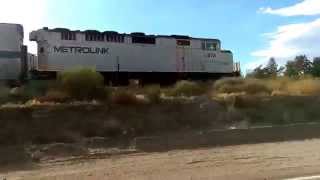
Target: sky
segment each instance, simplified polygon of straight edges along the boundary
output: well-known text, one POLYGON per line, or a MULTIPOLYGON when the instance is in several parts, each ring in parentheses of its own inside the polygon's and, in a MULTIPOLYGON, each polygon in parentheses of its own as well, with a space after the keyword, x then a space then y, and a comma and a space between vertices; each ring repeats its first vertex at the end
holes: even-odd
POLYGON ((36 53, 36 43, 28 41, 28 32, 45 27, 54 28, 59 27, 83 30, 91 29, 103 31, 110 30, 127 33, 134 32, 144 32, 148 34, 157 34, 166 35, 177 34, 208 38, 217 38, 221 40, 223 48, 233 51, 235 61, 241 62, 242 71, 247 71, 261 64, 265 64, 270 57, 275 57, 279 64, 283 64, 297 55, 305 54, 311 59, 316 56, 320 56, 320 0, 200 0, 95 0, 0 0, 0 22, 13 23, 19 23, 23 25, 25 30, 25 42, 29 47, 30 52, 36 53))

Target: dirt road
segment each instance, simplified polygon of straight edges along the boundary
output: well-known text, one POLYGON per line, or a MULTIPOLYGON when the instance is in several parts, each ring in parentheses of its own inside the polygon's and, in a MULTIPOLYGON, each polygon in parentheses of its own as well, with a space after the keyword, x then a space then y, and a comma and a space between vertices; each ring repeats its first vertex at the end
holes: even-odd
POLYGON ((113 156, 105 159, 68 161, 49 163, 43 163, 38 167, 28 170, 4 173, 0 174, 0 179, 5 178, 8 180, 18 179, 43 180, 60 179, 65 180, 90 180, 113 179, 125 180, 129 179, 136 180, 174 180, 183 179, 192 180, 199 179, 203 180, 208 179, 231 179, 241 179, 245 180, 252 179, 283 179, 303 176, 320 175, 320 140, 308 140, 306 141, 299 141, 276 143, 270 143, 209 148, 189 150, 181 150, 159 153, 138 153, 134 154, 113 156))

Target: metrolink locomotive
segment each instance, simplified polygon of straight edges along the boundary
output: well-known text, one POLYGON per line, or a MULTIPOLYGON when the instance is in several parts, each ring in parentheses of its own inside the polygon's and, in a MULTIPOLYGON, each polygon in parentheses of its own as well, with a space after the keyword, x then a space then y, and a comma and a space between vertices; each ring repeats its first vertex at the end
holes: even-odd
POLYGON ((104 75, 106 83, 119 84, 127 84, 130 79, 135 79, 144 82, 151 82, 168 83, 183 79, 200 80, 216 79, 222 77, 239 75, 240 69, 238 64, 234 65, 232 52, 227 50, 222 50, 221 43, 218 39, 198 38, 193 38, 188 36, 174 35, 167 36, 161 35, 148 35, 141 33, 122 34, 117 32, 111 31, 100 32, 95 30, 79 31, 73 31, 68 29, 62 28, 51 29, 47 28, 43 28, 30 33, 29 39, 36 42, 38 46, 37 58, 28 59, 28 68, 32 73, 32 77, 37 78, 55 78, 59 72, 69 70, 78 67, 89 67, 94 69, 104 75))

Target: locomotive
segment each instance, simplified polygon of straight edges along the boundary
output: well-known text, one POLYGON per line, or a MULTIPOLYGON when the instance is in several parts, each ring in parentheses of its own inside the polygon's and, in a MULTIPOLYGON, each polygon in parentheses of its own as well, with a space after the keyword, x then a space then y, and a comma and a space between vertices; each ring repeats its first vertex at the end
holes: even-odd
MULTIPOLYGON (((23 27, 17 25, 17 34, 12 31, 11 40, 19 39, 17 46, 15 50, 23 51, 25 55, 19 54, 20 59, 15 60, 21 64, 15 64, 14 61, 8 61, 12 66, 19 67, 20 71, 11 70, 14 72, 20 72, 20 76, 26 75, 25 70, 30 72, 32 78, 43 79, 50 79, 55 78, 59 72, 68 70, 78 67, 86 67, 93 68, 104 76, 106 83, 117 84, 128 84, 129 80, 134 79, 144 83, 170 83, 180 80, 206 80, 215 79, 227 76, 238 76, 240 71, 239 64, 234 65, 233 56, 232 52, 221 48, 221 43, 219 39, 197 38, 180 35, 149 35, 138 32, 129 34, 112 31, 108 31, 100 32, 95 30, 75 31, 64 28, 60 28, 50 29, 46 27, 32 32, 29 35, 30 41, 34 41, 38 44, 37 56, 31 56, 24 52, 27 48, 22 45, 23 33, 23 27), (25 56, 24 60, 21 56, 25 56)), ((0 25, 0 31, 5 28, 0 25)), ((4 38, 1 32, 0 39, 4 38)), ((0 48, 0 59, 1 57, 1 50, 0 48)))

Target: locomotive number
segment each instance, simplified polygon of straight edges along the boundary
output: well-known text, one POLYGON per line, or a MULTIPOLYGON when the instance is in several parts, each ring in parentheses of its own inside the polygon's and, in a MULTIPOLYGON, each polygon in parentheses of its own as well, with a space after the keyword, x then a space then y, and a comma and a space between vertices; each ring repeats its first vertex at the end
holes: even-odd
POLYGON ((208 53, 207 56, 209 58, 215 58, 216 56, 216 54, 214 53, 208 53))
POLYGON ((213 63, 215 58, 216 58, 216 54, 214 53, 207 53, 206 55, 205 53, 205 58, 206 58, 208 62, 213 63))

